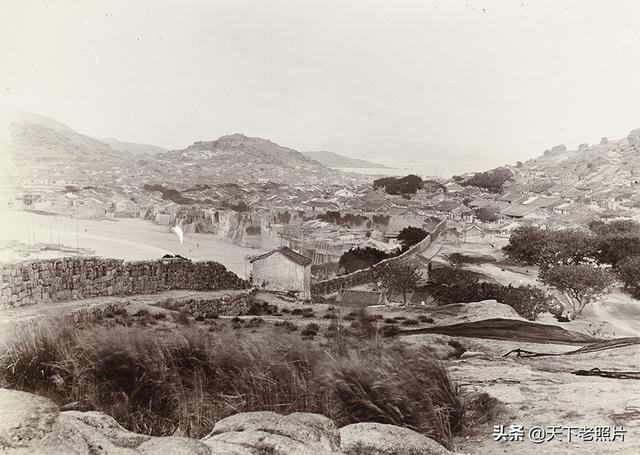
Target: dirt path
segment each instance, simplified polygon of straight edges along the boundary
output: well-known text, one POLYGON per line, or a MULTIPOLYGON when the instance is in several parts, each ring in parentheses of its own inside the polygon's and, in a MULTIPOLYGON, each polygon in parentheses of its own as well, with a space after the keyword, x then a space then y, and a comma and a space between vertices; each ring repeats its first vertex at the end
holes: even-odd
POLYGON ((602 302, 596 302, 590 305, 585 311, 585 318, 593 319, 595 321, 605 321, 611 325, 616 331, 616 335, 623 335, 640 336, 640 302, 619 301, 621 299, 609 298, 602 302))

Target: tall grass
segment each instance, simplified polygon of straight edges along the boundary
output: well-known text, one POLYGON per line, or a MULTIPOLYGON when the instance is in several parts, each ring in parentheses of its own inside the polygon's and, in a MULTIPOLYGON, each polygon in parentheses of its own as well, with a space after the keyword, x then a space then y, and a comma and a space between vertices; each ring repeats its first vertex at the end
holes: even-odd
POLYGON ((340 425, 363 421, 383 422, 407 427, 426 434, 449 446, 452 433, 460 427, 464 412, 458 389, 450 381, 444 366, 425 350, 394 346, 372 350, 326 351, 315 342, 302 340, 299 336, 278 328, 260 333, 233 331, 212 334, 195 326, 184 326, 167 333, 145 330, 138 327, 107 328, 97 325, 76 326, 69 322, 51 321, 15 329, 0 348, 0 385, 48 396, 61 405, 78 401, 86 403, 112 416, 130 430, 153 435, 167 435, 176 432, 194 437, 203 437, 219 419, 239 412, 271 410, 285 414, 296 411, 322 413, 340 425))

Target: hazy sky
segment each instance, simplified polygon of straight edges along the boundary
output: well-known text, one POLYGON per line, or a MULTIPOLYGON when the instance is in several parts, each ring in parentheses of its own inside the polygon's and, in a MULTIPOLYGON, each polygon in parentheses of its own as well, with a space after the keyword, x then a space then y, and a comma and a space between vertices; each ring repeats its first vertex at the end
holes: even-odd
MULTIPOLYGON (((539 1, 400 1, 160 0, 146 1, 4 0, 0 17, 0 101, 55 118, 86 134, 176 148, 235 132, 264 137, 300 150, 327 149, 372 159, 388 150, 388 157, 401 157, 404 149, 421 158, 448 159, 434 155, 433 142, 477 150, 500 161, 511 162, 540 155, 544 149, 562 143, 574 148, 581 142, 597 143, 602 135, 618 139, 640 125, 640 3, 633 1, 539 1)), ((479 159, 469 150, 469 159, 479 159)))

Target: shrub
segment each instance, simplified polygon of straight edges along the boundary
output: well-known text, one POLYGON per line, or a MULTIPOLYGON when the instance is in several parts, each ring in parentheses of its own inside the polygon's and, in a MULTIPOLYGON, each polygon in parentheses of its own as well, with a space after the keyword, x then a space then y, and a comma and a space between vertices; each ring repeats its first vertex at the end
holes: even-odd
POLYGON ((308 337, 312 338, 316 336, 318 333, 320 329, 319 325, 314 323, 310 323, 301 331, 301 335, 304 337, 308 337))
POLYGON ((551 298, 544 290, 530 285, 524 286, 505 286, 493 283, 481 282, 467 271, 456 269, 435 269, 439 272, 431 275, 431 279, 438 280, 429 284, 429 292, 439 304, 463 303, 494 299, 501 303, 509 305, 521 316, 529 320, 535 320, 539 314, 547 309, 551 298))
POLYGON ((394 324, 390 325, 383 326, 380 330, 380 333, 382 337, 387 338, 395 337, 399 334, 400 330, 398 326, 394 324))
POLYGON ((277 321, 275 324, 276 327, 281 327, 285 329, 290 332, 292 332, 297 331, 298 327, 293 323, 289 321, 277 321))
POLYGON ((253 328, 258 327, 264 324, 264 320, 261 318, 257 317, 253 317, 246 323, 247 327, 251 327, 253 328))
POLYGON ((403 323, 400 323, 404 326, 414 326, 419 324, 419 321, 414 319, 407 319, 401 322, 403 323))
POLYGON ((420 315, 418 318, 420 322, 427 323, 433 323, 434 321, 434 319, 432 317, 424 315, 420 315))
POLYGON ((466 348, 457 340, 453 339, 449 339, 451 340, 448 340, 447 344, 454 349, 454 351, 450 357, 451 358, 460 358, 463 353, 466 352, 466 348))
POLYGON ((453 386, 443 365, 438 361, 426 349, 414 349, 398 348, 387 353, 376 366, 364 359, 349 359, 338 362, 334 367, 333 376, 335 393, 347 420, 351 422, 365 422, 370 421, 401 426, 427 435, 451 447, 451 433, 462 428, 464 412, 459 390, 453 386))
MULTIPOLYGON (((97 325, 76 325, 69 321, 44 321, 37 324, 16 328, 2 347, 0 354, 0 386, 38 393, 50 397, 60 405, 85 399, 98 410, 112 416, 129 430, 157 436, 173 434, 178 427, 187 429, 189 436, 199 438, 209 433, 217 420, 239 412, 272 410, 280 413, 303 412, 321 413, 334 420, 338 427, 354 422, 371 421, 400 425, 426 434, 445 444, 450 441, 451 432, 459 429, 464 410, 457 387, 449 381, 445 367, 423 350, 387 346, 377 352, 345 351, 335 352, 330 356, 312 342, 281 333, 226 332, 212 335, 196 326, 182 327, 163 333, 146 331, 130 327, 107 328, 97 325)), ((294 325, 285 320, 281 326, 294 325)))

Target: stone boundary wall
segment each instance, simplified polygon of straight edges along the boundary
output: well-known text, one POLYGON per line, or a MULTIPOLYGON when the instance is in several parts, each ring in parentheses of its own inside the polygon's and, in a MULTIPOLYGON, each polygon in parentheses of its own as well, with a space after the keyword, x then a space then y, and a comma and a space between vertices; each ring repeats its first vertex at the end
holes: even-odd
POLYGON ((349 274, 317 282, 311 284, 311 292, 312 296, 319 296, 336 292, 343 288, 347 288, 371 282, 375 277, 376 270, 383 265, 392 262, 401 262, 409 257, 419 254, 425 251, 444 229, 446 226, 446 220, 443 221, 437 225, 433 232, 428 235, 418 244, 414 245, 401 255, 381 261, 368 268, 355 271, 349 274))
POLYGON ((159 306, 166 309, 183 311, 191 316, 209 318, 217 316, 241 316, 249 314, 253 306, 253 298, 257 292, 257 288, 246 289, 248 290, 234 291, 230 291, 227 293, 220 293, 214 296, 208 297, 181 298, 174 301, 161 302, 159 306))
POLYGON ((234 273, 229 271, 221 264, 211 261, 194 262, 178 259, 126 262, 122 260, 103 258, 59 258, 48 260, 37 260, 8 264, 0 264, 0 308, 20 306, 28 304, 86 298, 100 296, 142 294, 175 289, 202 290, 241 289, 248 288, 249 284, 234 273))

